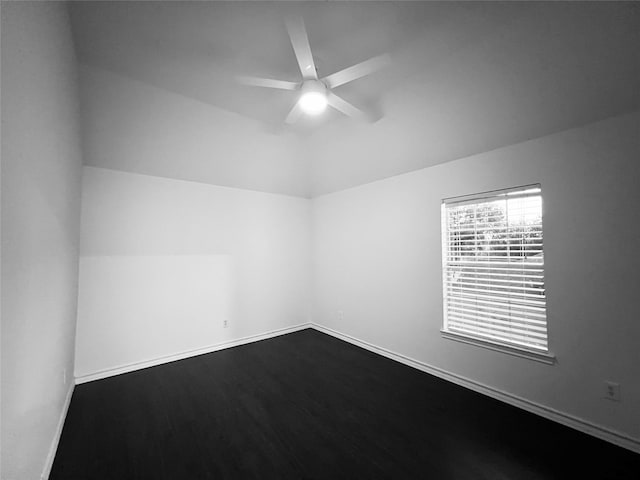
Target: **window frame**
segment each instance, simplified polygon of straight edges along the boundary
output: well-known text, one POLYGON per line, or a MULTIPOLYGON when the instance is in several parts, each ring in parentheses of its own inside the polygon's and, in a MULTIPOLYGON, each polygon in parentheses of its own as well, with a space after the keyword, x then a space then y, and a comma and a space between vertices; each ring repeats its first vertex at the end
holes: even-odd
MULTIPOLYGON (((451 331, 448 327, 449 296, 448 287, 448 253, 450 245, 448 208, 452 205, 470 205, 482 203, 487 200, 505 198, 509 193, 522 192, 532 189, 540 189, 539 194, 542 202, 542 189, 540 184, 529 184, 520 186, 489 191, 468 195, 445 198, 441 203, 441 227, 442 243, 441 248, 442 264, 443 312, 442 326, 440 330, 442 338, 480 347, 548 364, 555 364, 555 355, 550 351, 549 324, 547 312, 546 290, 544 304, 546 335, 546 350, 473 335, 468 332, 451 331)), ((542 230, 542 237, 544 240, 544 209, 541 203, 541 215, 540 226, 542 230)), ((542 277, 544 282, 546 275, 543 261, 542 277)), ((541 250, 544 260, 544 241, 542 240, 541 250)))

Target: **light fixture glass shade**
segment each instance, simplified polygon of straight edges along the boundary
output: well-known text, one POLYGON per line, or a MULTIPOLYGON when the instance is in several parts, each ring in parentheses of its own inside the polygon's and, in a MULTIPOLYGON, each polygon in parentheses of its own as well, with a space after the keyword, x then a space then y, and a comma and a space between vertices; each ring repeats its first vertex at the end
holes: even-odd
POLYGON ((317 115, 321 113, 326 109, 327 105, 327 98, 325 92, 313 91, 308 91, 310 92, 303 93, 299 100, 299 104, 302 110, 306 113, 310 115, 317 115))

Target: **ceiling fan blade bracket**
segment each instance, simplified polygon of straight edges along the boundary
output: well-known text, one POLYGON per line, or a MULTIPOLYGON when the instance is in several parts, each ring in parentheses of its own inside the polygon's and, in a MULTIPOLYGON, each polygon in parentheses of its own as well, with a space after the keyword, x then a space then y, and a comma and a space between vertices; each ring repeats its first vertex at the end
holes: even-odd
POLYGON ((387 54, 383 54, 351 66, 327 76, 321 80, 330 88, 334 88, 373 73, 388 66, 391 62, 390 56, 387 54))
POLYGON ((294 52, 302 75, 305 80, 311 79, 316 80, 318 79, 315 63, 313 58, 305 25, 301 16, 291 16, 286 18, 286 25, 294 52))
POLYGON ((329 105, 335 109, 348 116, 369 122, 373 117, 362 110, 356 107, 342 98, 336 95, 332 92, 328 92, 327 99, 329 105))
POLYGON ((269 88, 279 89, 284 90, 296 90, 300 88, 300 83, 282 80, 249 76, 238 76, 236 78, 238 82, 244 85, 251 86, 269 88))
POLYGON ((297 100, 295 104, 292 108, 288 114, 285 120, 285 123, 290 125, 294 123, 299 119, 302 114, 302 110, 297 100))

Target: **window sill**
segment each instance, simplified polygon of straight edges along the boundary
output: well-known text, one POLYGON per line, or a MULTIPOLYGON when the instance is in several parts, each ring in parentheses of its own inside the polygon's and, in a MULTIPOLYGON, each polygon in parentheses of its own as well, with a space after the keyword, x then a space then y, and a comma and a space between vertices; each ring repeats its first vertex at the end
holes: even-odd
POLYGON ((441 334, 443 338, 484 348, 532 360, 551 365, 555 363, 555 357, 552 353, 538 352, 519 349, 483 340, 454 333, 445 330, 441 330, 441 334))

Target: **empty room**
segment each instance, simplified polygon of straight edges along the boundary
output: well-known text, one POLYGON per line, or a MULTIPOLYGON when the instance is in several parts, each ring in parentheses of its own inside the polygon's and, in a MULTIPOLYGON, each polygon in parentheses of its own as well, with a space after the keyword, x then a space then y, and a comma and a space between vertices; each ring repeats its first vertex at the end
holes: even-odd
POLYGON ((640 2, 195 1, 1 1, 1 480, 363 479, 449 479, 462 480, 637 479, 640 466, 640 253, 634 248, 640 239, 640 2))

